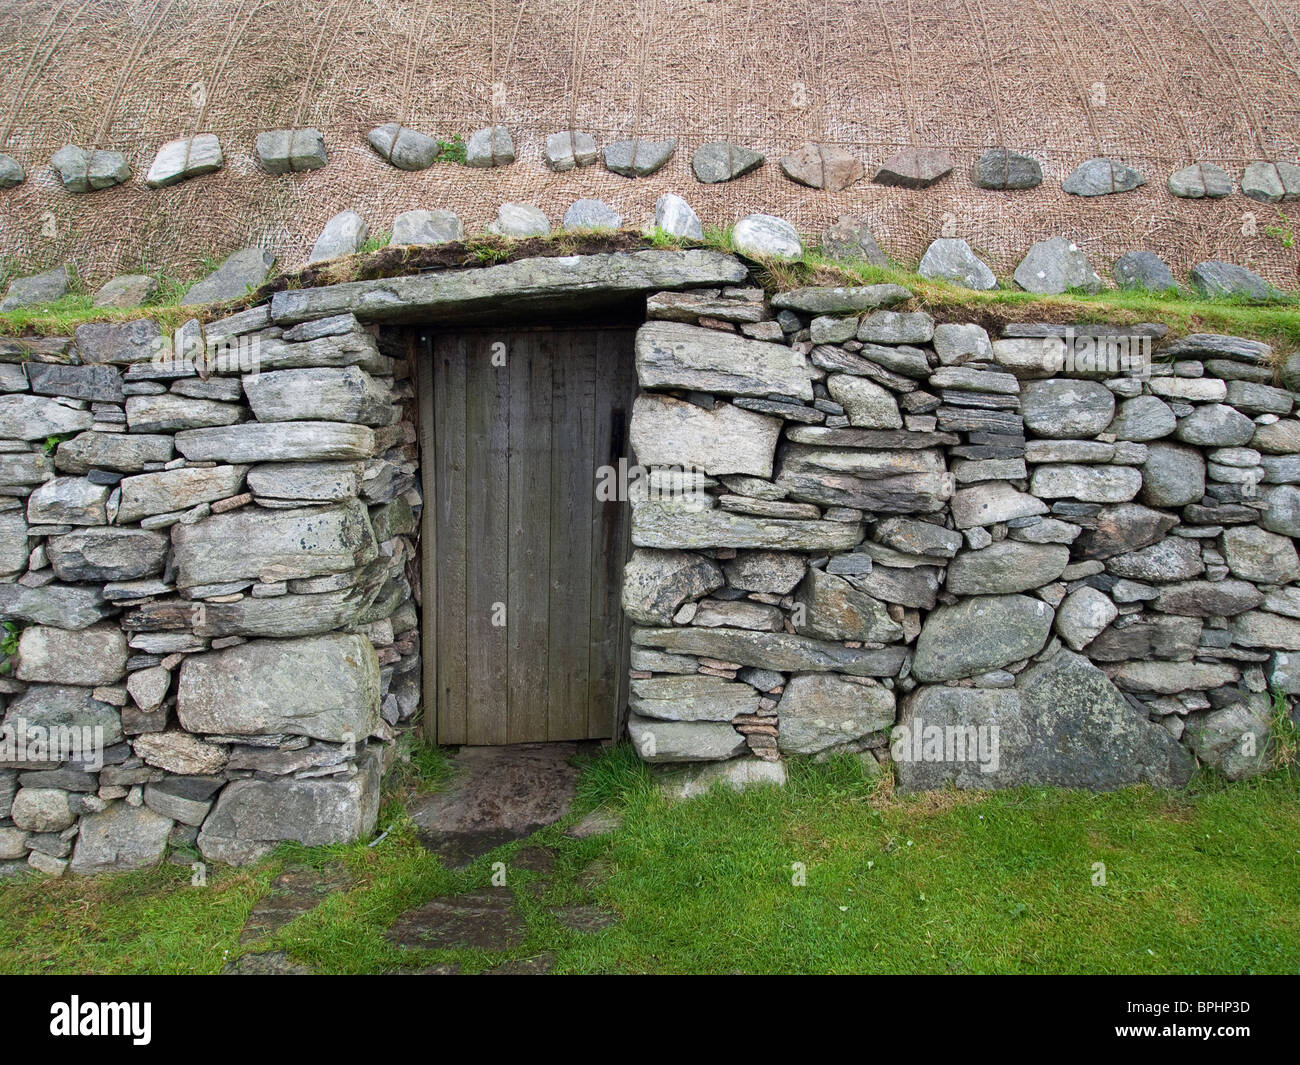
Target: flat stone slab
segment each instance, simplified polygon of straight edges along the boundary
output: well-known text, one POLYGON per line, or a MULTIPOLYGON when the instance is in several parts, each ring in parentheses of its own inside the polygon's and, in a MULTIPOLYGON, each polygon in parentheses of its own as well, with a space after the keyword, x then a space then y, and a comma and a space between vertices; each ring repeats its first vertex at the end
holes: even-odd
POLYGON ((578 873, 576 880, 577 885, 587 892, 591 892, 608 880, 612 872, 612 868, 608 858, 603 856, 593 860, 578 873))
POLYGON ((565 817, 575 793, 577 770, 570 762, 578 749, 577 743, 540 743, 490 747, 462 747, 452 760, 457 776, 445 791, 418 799, 410 810, 423 844, 455 866, 464 864, 506 842, 524 837, 565 817))
POLYGON ((556 857, 553 851, 541 846, 523 847, 507 860, 508 874, 512 877, 511 884, 518 887, 520 880, 513 875, 521 871, 533 874, 522 886, 532 897, 541 898, 553 887, 551 878, 555 868, 556 857))
POLYGON ((528 846, 520 849, 510 858, 507 864, 510 870, 522 870, 546 876, 554 872, 555 862, 555 853, 543 846, 528 846))
POLYGON ((275 293, 272 300, 272 316, 276 324, 284 325, 351 312, 361 321, 469 321, 527 311, 583 310, 608 305, 635 294, 702 286, 737 285, 745 280, 747 271, 736 257, 711 250, 649 251, 525 259, 475 270, 437 272, 275 293))
POLYGON ((217 137, 213 134, 201 134, 193 137, 182 138, 167 142, 160 147, 146 175, 146 185, 151 188, 166 187, 188 179, 215 171, 224 166, 225 160, 217 137))
POLYGON ((513 895, 506 889, 495 889, 448 897, 438 897, 402 914, 386 934, 386 938, 402 947, 418 949, 478 949, 502 951, 519 948, 527 937, 527 926, 514 906, 513 895))
POLYGON ((816 640, 796 635, 724 628, 677 627, 673 628, 634 628, 632 634, 633 646, 654 648, 674 653, 699 655, 755 667, 787 671, 825 671, 865 676, 896 676, 904 661, 904 648, 900 645, 877 649, 846 648, 842 643, 816 640))
POLYGON ((323 135, 319 130, 311 128, 266 131, 258 134, 256 141, 256 152, 260 162, 268 172, 276 175, 317 169, 326 165, 327 159, 323 135))
POLYGON ((239 943, 243 945, 271 934, 298 917, 312 910, 331 894, 346 890, 352 882, 352 878, 341 868, 312 869, 304 866, 296 866, 285 870, 273 883, 271 893, 256 903, 240 936, 239 943))
POLYGON ((427 169, 436 161, 441 150, 436 138, 394 123, 388 123, 369 131, 367 140, 372 149, 396 168, 408 171, 417 171, 427 169))
POLYGON ((876 173, 872 181, 878 184, 913 189, 922 189, 932 186, 950 173, 954 164, 947 153, 936 149, 909 147, 889 157, 876 173))
POLYGON ((650 321, 638 330, 635 342, 635 355, 639 382, 644 389, 667 389, 708 390, 734 395, 762 397, 775 393, 809 400, 813 398, 810 368, 786 346, 746 338, 680 322, 650 321))
POLYGON ((284 951, 274 951, 264 953, 246 954, 222 968, 221 975, 316 975, 315 971, 308 966, 295 961, 284 951))

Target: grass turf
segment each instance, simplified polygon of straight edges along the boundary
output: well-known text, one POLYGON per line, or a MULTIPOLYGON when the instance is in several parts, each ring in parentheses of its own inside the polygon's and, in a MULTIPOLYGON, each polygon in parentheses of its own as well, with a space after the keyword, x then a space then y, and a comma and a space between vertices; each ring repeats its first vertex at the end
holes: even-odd
MULTIPOLYGON (((212 973, 243 951, 280 950, 324 973, 402 972, 450 963, 471 974, 508 959, 551 954, 556 972, 1251 973, 1300 972, 1300 783, 1285 769, 1253 782, 1225 785, 1209 780, 1180 793, 1137 788, 1106 794, 1039 789, 897 797, 848 757, 817 765, 795 760, 787 788, 715 793, 686 803, 669 803, 655 791, 649 773, 624 745, 585 765, 574 815, 599 805, 621 812, 623 826, 611 834, 578 841, 563 835, 564 822, 494 851, 463 870, 450 870, 421 846, 397 796, 392 793, 380 817, 384 840, 312 850, 288 847, 252 869, 210 868, 206 887, 191 887, 189 869, 175 866, 86 880, 0 882, 0 973, 212 973), (516 951, 408 950, 391 944, 383 934, 399 914, 431 897, 487 888, 494 861, 503 863, 528 935, 516 951), (237 938, 255 903, 287 863, 344 867, 352 885, 270 936, 241 949, 237 938), (592 902, 619 914, 618 924, 593 934, 569 930, 555 918, 554 907, 592 902), (515 851, 547 846, 557 859, 550 876, 509 868, 515 851)), ((435 782, 446 775, 440 753, 425 751, 407 777, 435 782)))
MULTIPOLYGON (((943 320, 976 320, 995 335, 1005 324, 1015 322, 1091 323, 1130 324, 1149 321, 1165 323, 1176 336, 1199 331, 1263 339, 1274 346, 1279 360, 1300 348, 1300 306, 1294 298, 1261 303, 1237 298, 1204 299, 1184 290, 1159 291, 1110 289, 1094 294, 1072 292, 1056 296, 1041 296, 1019 290, 1009 278, 1001 278, 998 290, 976 291, 918 276, 913 263, 880 267, 861 262, 831 260, 813 248, 796 262, 756 262, 757 277, 770 292, 807 285, 844 285, 894 282, 909 288, 915 296, 907 306, 928 311, 943 320)), ((618 233, 561 233, 518 241, 486 236, 437 247, 381 248, 382 236, 369 241, 361 253, 295 272, 277 275, 247 299, 208 308, 180 307, 178 302, 189 283, 163 277, 159 299, 144 308, 106 312, 92 307, 90 295, 79 291, 55 303, 0 314, 0 336, 66 336, 86 321, 131 320, 144 312, 158 319, 164 329, 174 329, 193 315, 208 321, 267 297, 275 289, 373 278, 452 266, 488 266, 538 254, 573 254, 655 247, 677 249, 701 244, 678 240, 659 232, 646 237, 626 231, 618 233)), ((708 230, 701 246, 733 251, 729 229, 708 230)), ((18 272, 11 266, 0 270, 0 288, 18 272)), ((204 276, 218 265, 217 259, 205 262, 204 276)))

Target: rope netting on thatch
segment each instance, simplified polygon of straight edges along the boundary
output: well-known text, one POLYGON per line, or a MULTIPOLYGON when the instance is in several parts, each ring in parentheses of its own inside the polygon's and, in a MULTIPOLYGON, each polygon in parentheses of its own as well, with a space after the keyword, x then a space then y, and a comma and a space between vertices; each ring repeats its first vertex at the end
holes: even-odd
POLYGON ((160 0, 7 0, 0 12, 0 146, 28 169, 28 182, 0 194, 0 252, 30 269, 72 260, 90 281, 142 266, 192 274, 202 259, 258 242, 296 266, 329 216, 352 207, 383 233, 397 213, 417 207, 454 209, 472 233, 492 219, 501 201, 530 202, 557 222, 575 198, 601 198, 639 226, 666 190, 685 195, 707 225, 726 225, 755 210, 784 216, 813 236, 844 212, 864 217, 892 257, 914 262, 937 235, 963 236, 1001 273, 1009 272, 1033 241, 1060 234, 1078 241, 1100 271, 1134 247, 1157 251, 1181 274, 1205 257, 1234 260, 1289 288, 1297 284, 1297 254, 1265 228, 1289 229, 1276 208, 1244 198, 1190 202, 1170 196, 1165 183, 1172 170, 1195 161, 1217 162, 1236 177, 1253 158, 1295 160, 1300 152, 1300 16, 1291 0, 1113 0, 1084 5, 1053 0, 160 0), (958 165, 952 176, 924 192, 883 187, 864 180, 837 194, 807 189, 784 178, 775 160, 806 141, 840 145, 861 156, 869 171, 905 145, 947 148, 958 165), (514 165, 482 171, 443 162, 417 174, 394 170, 366 146, 367 130, 395 119, 443 139, 501 121, 513 132, 518 158, 514 165), (620 137, 678 138, 677 156, 659 173, 632 181, 595 166, 555 175, 541 161, 545 136, 571 127, 594 133, 600 146, 620 137), (197 132, 216 132, 227 157, 225 170, 163 190, 145 189, 142 178, 161 142, 197 132), (92 194, 65 193, 48 164, 51 153, 69 143, 124 151, 136 174, 128 184, 92 194), (298 125, 323 130, 330 161, 322 170, 274 178, 260 170, 252 151, 258 131, 298 125), (984 148, 1001 145, 1037 156, 1045 183, 1032 191, 999 193, 974 187, 968 167, 984 148), (1059 183, 1080 161, 1099 154, 1139 167, 1149 184, 1134 192, 1087 200, 1065 195, 1059 183), (702 143, 724 138, 766 152, 768 164, 733 183, 703 186, 690 173, 691 152, 702 143))

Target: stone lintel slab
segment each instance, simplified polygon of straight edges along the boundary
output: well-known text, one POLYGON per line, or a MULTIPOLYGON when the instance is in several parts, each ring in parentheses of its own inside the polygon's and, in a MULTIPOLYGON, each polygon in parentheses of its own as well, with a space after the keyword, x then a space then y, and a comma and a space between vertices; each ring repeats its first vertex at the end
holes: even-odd
POLYGON ((735 256, 709 250, 666 251, 653 250, 525 259, 480 269, 436 271, 401 277, 344 283, 312 289, 286 290, 275 293, 271 304, 273 321, 280 326, 350 312, 365 322, 469 322, 486 319, 501 322, 503 314, 587 311, 616 305, 640 294, 682 288, 741 284, 748 272, 735 256))

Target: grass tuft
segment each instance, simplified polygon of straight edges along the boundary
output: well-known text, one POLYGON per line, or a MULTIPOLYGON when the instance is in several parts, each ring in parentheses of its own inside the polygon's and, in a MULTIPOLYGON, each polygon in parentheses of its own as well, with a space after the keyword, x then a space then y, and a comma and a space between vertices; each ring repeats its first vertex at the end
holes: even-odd
POLYGON ((1300 752, 1300 727, 1297 723, 1297 714, 1285 692, 1275 687, 1270 693, 1272 717, 1268 753, 1270 766, 1275 769, 1285 771, 1293 777, 1297 775, 1300 752))
POLYGON ((465 165, 467 158, 467 144, 459 134, 453 134, 449 139, 438 139, 438 153, 435 160, 455 163, 465 165))
POLYGON ((364 255, 380 250, 388 246, 392 238, 392 230, 371 234, 358 250, 357 254, 364 255))

